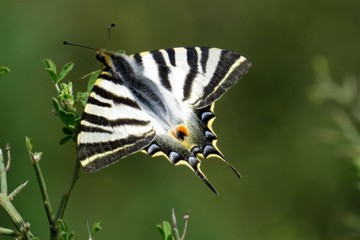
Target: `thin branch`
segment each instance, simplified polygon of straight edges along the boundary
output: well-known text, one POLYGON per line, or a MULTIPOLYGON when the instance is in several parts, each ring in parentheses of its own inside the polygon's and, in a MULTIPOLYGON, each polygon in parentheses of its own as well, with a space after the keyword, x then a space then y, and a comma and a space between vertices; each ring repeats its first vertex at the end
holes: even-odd
MULTIPOLYGON (((44 178, 40 167, 39 162, 40 159, 37 159, 33 156, 36 154, 31 154, 33 166, 34 166, 35 171, 39 185, 42 196, 45 209, 50 227, 54 224, 54 214, 50 202, 48 193, 44 178)), ((51 228, 50 231, 52 231, 51 228)))
POLYGON ((75 164, 72 177, 71 178, 67 188, 65 192, 62 197, 55 220, 63 218, 64 214, 67 204, 68 200, 73 189, 79 177, 80 163, 77 159, 75 162, 75 164))
POLYGON ((10 146, 9 142, 8 144, 7 142, 5 149, 5 150, 7 153, 7 160, 6 169, 5 167, 6 172, 8 172, 10 168, 11 162, 10 146))
POLYGON ((189 212, 187 211, 184 216, 183 218, 184 220, 184 227, 183 232, 181 238, 181 240, 185 240, 185 238, 187 230, 188 223, 189 217, 189 212))
POLYGON ((181 240, 178 229, 177 222, 175 214, 174 208, 172 208, 172 217, 173 229, 175 237, 176 240, 181 240))
POLYGON ((29 225, 23 220, 21 216, 17 211, 10 201, 7 196, 1 193, 0 194, 0 204, 4 209, 5 210, 12 220, 12 221, 18 230, 18 231, 23 233, 23 236, 25 240, 29 240, 31 239, 30 234, 28 229, 29 225))
POLYGON ((2 149, 0 149, 0 192, 6 196, 7 196, 7 181, 6 172, 4 164, 4 160, 3 156, 2 149))
POLYGON ((28 181, 26 181, 26 182, 22 184, 19 186, 8 195, 9 200, 12 201, 17 194, 27 185, 28 181))
POLYGON ((20 235, 20 233, 14 230, 0 227, 0 235, 8 236, 13 237, 19 237, 20 235))

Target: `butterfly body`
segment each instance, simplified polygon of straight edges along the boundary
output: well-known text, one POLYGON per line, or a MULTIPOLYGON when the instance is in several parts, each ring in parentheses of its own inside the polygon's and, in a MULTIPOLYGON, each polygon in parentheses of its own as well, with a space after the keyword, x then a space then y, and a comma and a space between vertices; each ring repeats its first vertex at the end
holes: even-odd
POLYGON ((214 101, 219 98, 242 76, 249 70, 251 63, 235 52, 213 48, 195 47, 193 48, 178 48, 139 53, 130 56, 123 54, 102 50, 97 53, 96 58, 103 63, 104 67, 91 92, 83 114, 78 137, 78 157, 85 171, 92 172, 111 164, 124 157, 141 150, 152 156, 163 155, 176 165, 183 164, 189 167, 215 192, 216 192, 200 169, 200 157, 206 158, 213 155, 224 158, 216 146, 217 138, 211 126, 215 116, 213 112, 214 101))

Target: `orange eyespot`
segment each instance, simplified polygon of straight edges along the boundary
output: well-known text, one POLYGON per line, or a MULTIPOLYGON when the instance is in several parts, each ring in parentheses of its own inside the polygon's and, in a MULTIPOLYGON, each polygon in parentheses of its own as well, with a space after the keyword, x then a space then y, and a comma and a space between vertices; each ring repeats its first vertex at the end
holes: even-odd
POLYGON ((185 125, 181 124, 177 126, 176 126, 174 131, 172 131, 170 132, 171 136, 172 136, 182 141, 184 141, 185 137, 189 136, 189 131, 187 127, 185 125))
POLYGON ((180 132, 181 134, 185 136, 189 136, 189 131, 187 127, 185 125, 181 124, 182 125, 178 125, 175 129, 176 132, 180 132))

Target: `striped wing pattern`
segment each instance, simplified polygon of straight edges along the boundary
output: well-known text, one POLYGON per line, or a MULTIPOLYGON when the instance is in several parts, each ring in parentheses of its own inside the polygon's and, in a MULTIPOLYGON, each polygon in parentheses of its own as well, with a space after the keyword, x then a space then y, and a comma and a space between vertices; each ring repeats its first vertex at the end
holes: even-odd
MULTIPOLYGON (((203 180, 210 189, 217 193, 200 169, 201 157, 217 156, 225 162, 224 158, 216 146, 217 137, 212 129, 212 123, 215 118, 213 110, 214 102, 218 99, 250 69, 251 63, 239 54, 226 50, 203 47, 192 47, 190 48, 175 48, 139 53, 129 56, 102 50, 97 53, 97 57, 105 66, 91 93, 83 114, 78 139, 78 157, 86 171, 90 172, 98 170, 124 157, 141 150, 152 156, 163 155, 175 165, 183 164, 189 167, 203 180)), ((226 162, 239 177, 240 175, 233 166, 226 162)))
POLYGON ((155 132, 148 116, 144 113, 127 88, 121 82, 114 78, 110 72, 105 69, 99 76, 93 88, 86 105, 83 113, 78 136, 78 158, 87 172, 93 172, 113 163, 122 158, 140 150, 149 144, 155 138, 155 132))
POLYGON ((155 51, 138 53, 131 56, 144 68, 143 74, 149 79, 171 91, 176 98, 195 108, 202 108, 211 104, 218 99, 250 69, 251 63, 245 58, 237 53, 216 48, 200 47, 196 47, 184 48, 176 48, 164 49, 155 51))

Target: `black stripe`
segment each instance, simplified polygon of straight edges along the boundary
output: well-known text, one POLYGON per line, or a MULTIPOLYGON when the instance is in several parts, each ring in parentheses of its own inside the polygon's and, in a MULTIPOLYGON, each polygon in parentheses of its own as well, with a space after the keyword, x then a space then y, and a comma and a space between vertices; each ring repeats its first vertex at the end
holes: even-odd
POLYGON ((83 112, 82 119, 90 123, 102 126, 109 126, 114 127, 122 125, 142 126, 145 126, 149 124, 151 122, 149 121, 145 121, 136 119, 128 118, 123 118, 114 120, 110 120, 104 117, 95 115, 90 113, 83 112))
POLYGON ((135 81, 135 74, 132 67, 131 66, 128 61, 121 56, 117 55, 113 55, 112 58, 113 64, 116 70, 116 72, 120 73, 121 77, 125 78, 127 79, 120 79, 116 78, 116 80, 123 81, 123 80, 130 81, 135 81))
POLYGON ((118 96, 102 88, 97 85, 95 85, 92 90, 94 92, 101 97, 107 99, 111 100, 115 103, 114 104, 120 105, 120 104, 129 106, 140 110, 141 108, 137 102, 129 98, 125 97, 118 96))
POLYGON ((87 126, 81 125, 80 128, 80 132, 85 132, 100 133, 105 133, 112 134, 113 132, 100 128, 101 127, 87 126))
POLYGON ((170 70, 168 66, 167 66, 164 58, 161 52, 159 51, 153 51, 151 53, 154 59, 157 64, 161 84, 167 89, 171 92, 172 88, 169 80, 169 76, 170 70))
POLYGON ((110 108, 111 106, 111 104, 103 102, 100 101, 90 96, 89 97, 87 103, 88 104, 96 105, 98 106, 110 108))
POLYGON ((141 58, 140 53, 137 53, 133 55, 133 56, 135 60, 138 64, 142 64, 142 56, 141 58))
POLYGON ((130 135, 123 139, 119 139, 112 141, 92 143, 80 143, 78 146, 78 158, 80 161, 84 160, 89 157, 95 156, 95 155, 111 151, 120 147, 126 147, 118 151, 109 155, 103 157, 99 157, 90 163, 85 167, 87 172, 92 172, 100 169, 124 157, 141 149, 145 146, 154 138, 154 133, 152 129, 151 131, 147 132, 140 136, 130 135))
POLYGON ((183 101, 187 100, 190 97, 194 80, 197 75, 198 71, 198 55, 196 50, 194 49, 196 48, 187 48, 187 62, 190 68, 190 70, 186 77, 183 88, 183 97, 184 95, 183 101))
POLYGON ((176 66, 175 51, 173 48, 169 48, 164 50, 167 52, 170 62, 172 65, 172 66, 176 66))
POLYGON ((112 75, 107 71, 103 71, 99 74, 98 78, 104 79, 107 80, 113 81, 112 79, 112 75))
POLYGON ((208 97, 211 93, 212 95, 214 90, 216 86, 218 86, 220 82, 225 76, 228 72, 231 66, 239 59, 240 55, 229 51, 223 50, 222 50, 219 61, 217 65, 216 69, 211 79, 206 87, 204 88, 202 96, 204 98, 208 97))
POLYGON ((203 73, 207 72, 206 71, 206 67, 209 56, 209 48, 205 47, 201 47, 200 50, 201 48, 201 59, 200 61, 202 68, 203 73))

